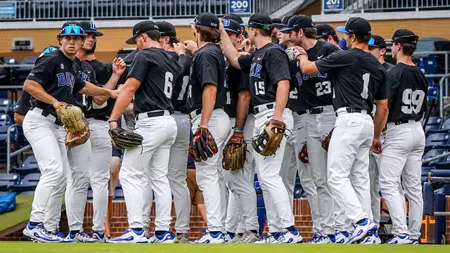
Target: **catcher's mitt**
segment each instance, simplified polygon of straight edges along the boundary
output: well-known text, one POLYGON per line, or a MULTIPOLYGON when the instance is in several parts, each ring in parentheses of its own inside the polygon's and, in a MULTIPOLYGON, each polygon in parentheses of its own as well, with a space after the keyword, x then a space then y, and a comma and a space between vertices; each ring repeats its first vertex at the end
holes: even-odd
POLYGON ((189 147, 189 153, 193 158, 197 162, 205 161, 210 158, 218 152, 218 148, 214 138, 208 129, 206 128, 199 127, 193 135, 192 139, 192 143, 189 147))
POLYGON ((88 125, 88 123, 84 117, 82 110, 78 107, 73 105, 67 104, 60 104, 55 108, 57 116, 59 120, 63 125, 66 130, 66 136, 65 143, 68 148, 75 147, 85 143, 89 139, 90 135, 90 131, 88 125))
POLYGON ((269 156, 274 155, 276 151, 279 147, 285 133, 286 129, 286 123, 276 120, 272 119, 270 121, 266 122, 266 126, 264 128, 262 133, 254 137, 252 141, 252 144, 256 152, 264 156, 269 156))
POLYGON ((112 140, 112 144, 118 149, 124 150, 127 149, 131 149, 142 144, 143 138, 141 135, 136 133, 132 131, 126 130, 122 128, 115 128, 109 130, 109 134, 112 140))
POLYGON ((326 135, 322 141, 322 147, 328 152, 329 145, 334 129, 334 127, 329 133, 327 136, 326 135))
POLYGON ((230 139, 226 145, 223 151, 223 157, 222 164, 224 169, 234 171, 242 169, 246 160, 247 146, 242 133, 235 133, 230 139))
POLYGON ((307 147, 306 143, 305 143, 302 148, 298 155, 298 159, 302 162, 306 164, 307 163, 309 163, 308 156, 307 147))

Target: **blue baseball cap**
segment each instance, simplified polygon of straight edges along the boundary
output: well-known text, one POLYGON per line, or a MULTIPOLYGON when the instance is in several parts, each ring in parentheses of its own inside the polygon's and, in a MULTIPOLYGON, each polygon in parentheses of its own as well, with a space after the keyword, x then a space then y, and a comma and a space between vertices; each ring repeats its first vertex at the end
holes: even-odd
POLYGON ((236 21, 231 19, 222 19, 222 20, 224 27, 225 31, 238 34, 241 34, 241 28, 240 24, 236 21))
POLYGON ((62 29, 59 35, 58 35, 59 37, 68 36, 82 36, 84 37, 86 35, 81 27, 80 23, 78 22, 67 22, 63 24, 62 29))
POLYGON ((360 17, 353 17, 349 19, 348 20, 345 26, 340 26, 336 28, 336 31, 347 34, 364 35, 371 35, 371 26, 369 22, 365 19, 360 17))

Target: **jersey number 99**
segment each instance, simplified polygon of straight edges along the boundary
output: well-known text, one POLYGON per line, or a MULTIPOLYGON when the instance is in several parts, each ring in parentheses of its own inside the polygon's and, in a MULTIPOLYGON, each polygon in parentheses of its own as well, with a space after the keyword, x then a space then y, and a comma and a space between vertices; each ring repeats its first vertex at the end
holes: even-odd
POLYGON ((413 111, 417 115, 421 110, 425 96, 425 95, 424 91, 420 90, 405 89, 403 92, 402 97, 402 102, 403 104, 401 108, 401 111, 406 114, 412 114, 413 111))

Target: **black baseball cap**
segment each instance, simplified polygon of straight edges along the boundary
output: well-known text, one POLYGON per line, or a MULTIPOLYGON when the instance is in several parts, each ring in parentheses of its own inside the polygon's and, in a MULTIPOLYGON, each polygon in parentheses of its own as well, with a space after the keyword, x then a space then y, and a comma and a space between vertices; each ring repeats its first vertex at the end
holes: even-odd
POLYGON ((148 20, 146 21, 142 21, 133 26, 133 36, 132 36, 125 42, 128 44, 136 44, 135 39, 135 38, 141 34, 142 34, 151 30, 159 30, 159 27, 152 21, 148 20))
POLYGON ((286 27, 288 26, 288 23, 289 19, 293 17, 295 15, 288 15, 284 16, 281 20, 281 26, 286 27))
POLYGON ((378 35, 372 35, 370 40, 368 44, 370 48, 386 48, 386 44, 385 39, 378 35))
POLYGON ((176 36, 176 29, 174 25, 166 21, 162 21, 154 23, 158 26, 161 36, 177 37, 176 36))
POLYGON ((101 32, 97 30, 96 25, 92 22, 87 21, 83 21, 79 23, 81 24, 81 26, 83 29, 85 33, 93 33, 98 37, 105 35, 101 32))
POLYGON ((279 27, 284 27, 282 23, 282 19, 280 18, 272 18, 272 27, 276 27, 281 28, 279 27))
POLYGON ((86 35, 84 31, 81 27, 81 24, 78 22, 72 21, 68 21, 70 22, 65 22, 62 27, 60 34, 57 36, 61 37, 66 36, 72 36, 70 35, 77 36, 84 36, 86 35))
POLYGON ((215 14, 207 12, 205 12, 200 14, 195 18, 194 23, 194 24, 198 26, 202 26, 209 27, 217 29, 219 28, 219 19, 215 14))
POLYGON ((336 28, 337 31, 342 33, 360 35, 371 35, 371 26, 369 22, 365 19, 360 17, 352 17, 347 21, 345 26, 340 26, 336 28))
POLYGON ((267 31, 271 31, 273 22, 272 21, 272 20, 268 15, 264 14, 260 14, 256 13, 256 14, 251 15, 248 22, 248 26, 254 28, 261 29, 267 31))
POLYGON ((241 34, 241 27, 239 23, 237 21, 229 19, 222 19, 222 22, 224 26, 224 29, 228 32, 236 33, 237 34, 241 34))
POLYGON ((316 39, 323 38, 324 38, 330 35, 336 35, 336 32, 333 27, 328 24, 319 24, 315 26, 317 31, 316 39))
POLYGON ((243 26, 244 24, 244 22, 242 18, 241 17, 241 16, 234 14, 228 14, 224 16, 223 15, 223 19, 231 20, 235 20, 236 21, 241 25, 243 26))
POLYGON ((419 37, 415 33, 410 30, 406 29, 400 29, 396 31, 392 37, 392 39, 386 40, 386 42, 403 43, 417 44, 419 37))
POLYGON ((290 31, 293 30, 307 28, 315 27, 314 26, 313 22, 310 16, 302 15, 295 15, 289 19, 287 27, 281 30, 281 32, 285 33, 290 31))

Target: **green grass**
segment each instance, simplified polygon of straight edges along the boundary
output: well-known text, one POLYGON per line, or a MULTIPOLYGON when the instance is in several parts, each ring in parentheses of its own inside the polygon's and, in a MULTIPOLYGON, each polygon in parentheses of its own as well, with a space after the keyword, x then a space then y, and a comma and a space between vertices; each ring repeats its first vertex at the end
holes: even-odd
MULTIPOLYGON (((0 215, 0 231, 4 231, 3 230, 11 227, 16 225, 29 219, 29 215, 30 215, 33 198, 35 196, 30 196, 24 195, 26 196, 16 196, 16 201, 17 203, 16 208, 14 211, 6 213, 0 215)), ((0 247, 0 251, 1 253, 1 249, 0 247)))
POLYGON ((154 245, 106 244, 40 244, 28 242, 0 242, 0 253, 25 253, 29 252, 36 253, 97 253, 106 252, 111 253, 113 252, 122 253, 192 253, 286 253, 385 253, 395 252, 396 253, 440 253, 449 252, 450 246, 432 245, 421 245, 417 246, 411 245, 401 245, 397 246, 387 245, 309 245, 305 244, 291 245, 256 245, 252 244, 242 245, 234 245, 230 244, 222 245, 188 245, 184 244, 170 245, 154 245))

